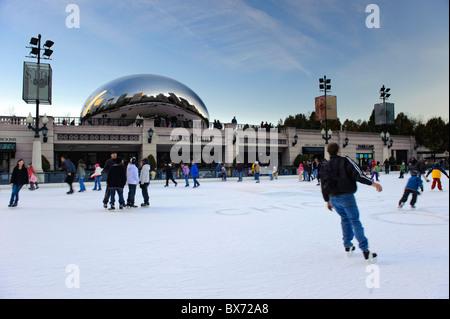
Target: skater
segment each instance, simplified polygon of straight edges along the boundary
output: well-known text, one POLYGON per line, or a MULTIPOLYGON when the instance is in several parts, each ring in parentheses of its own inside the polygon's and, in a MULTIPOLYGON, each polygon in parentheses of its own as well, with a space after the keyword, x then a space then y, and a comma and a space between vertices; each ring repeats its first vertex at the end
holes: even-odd
POLYGON ((302 162, 299 166, 298 173, 299 175, 298 180, 299 182, 303 180, 302 179, 304 172, 304 168, 302 162))
POLYGON ((315 165, 316 167, 315 172, 316 170, 315 177, 317 178, 317 182, 316 186, 320 186, 320 172, 322 165, 318 158, 315 158, 315 165))
POLYGON ((189 187, 189 176, 190 170, 188 165, 183 163, 182 166, 182 171, 185 178, 185 179, 186 182, 185 187, 189 187))
POLYGON ((173 162, 169 162, 171 163, 168 163, 165 169, 166 173, 166 183, 164 187, 168 187, 169 185, 169 180, 171 180, 177 187, 177 182, 174 180, 173 175, 173 162))
POLYGON ((127 170, 126 175, 128 186, 128 194, 126 206, 130 208, 138 208, 135 204, 135 196, 137 185, 139 181, 139 177, 138 170, 136 166, 137 161, 136 157, 132 157, 130 160, 129 164, 127 166, 127 170))
POLYGON ((236 166, 235 170, 238 176, 238 180, 236 181, 241 182, 242 182, 243 178, 243 173, 244 169, 242 164, 238 161, 236 162, 236 166))
POLYGON ((32 172, 30 177, 29 175, 30 188, 28 189, 32 191, 36 189, 36 187, 35 186, 37 182, 37 176, 35 172, 33 172, 32 172))
MULTIPOLYGON (((417 172, 417 174, 421 179, 423 174, 424 175, 426 171, 426 167, 428 164, 428 160, 426 159, 419 159, 414 165, 412 169, 412 170, 417 172)), ((429 180, 425 177, 426 182, 429 182, 429 180)))
POLYGON ((192 159, 191 164, 191 168, 190 172, 194 182, 194 184, 193 188, 196 188, 200 186, 199 181, 198 183, 197 179, 199 176, 199 171, 197 166, 192 159))
POLYGON ((24 162, 23 159, 18 159, 16 167, 14 167, 11 177, 10 184, 12 188, 12 191, 9 204, 8 207, 16 207, 18 204, 19 197, 19 193, 23 185, 28 185, 29 181, 27 168, 24 166, 24 162))
MULTIPOLYGON (((28 174, 29 180, 33 174, 36 176, 36 180, 34 184, 36 190, 37 189, 39 188, 37 179, 37 175, 34 168, 33 167, 31 163, 27 165, 28 174)), ((31 188, 31 183, 30 186, 31 188)))
POLYGON ((422 180, 418 175, 420 174, 415 170, 411 171, 411 176, 409 179, 404 191, 402 198, 400 199, 398 208, 401 209, 404 205, 406 201, 407 201, 410 194, 412 195, 412 198, 410 202, 411 208, 411 209, 415 209, 415 204, 417 200, 417 196, 420 195, 419 191, 419 187, 422 192, 423 192, 423 184, 422 180))
POLYGON ((260 173, 260 166, 258 161, 255 161, 255 165, 254 170, 256 183, 260 183, 259 175, 260 173))
POLYGON ((406 166, 404 161, 402 161, 402 164, 400 166, 400 172, 399 179, 403 179, 404 177, 405 171, 406 173, 406 166))
POLYGON ((305 176, 305 180, 307 179, 308 182, 312 181, 311 180, 312 166, 309 160, 307 162, 306 160, 306 165, 304 167, 304 171, 306 175, 305 176))
MULTIPOLYGON (((110 155, 110 157, 105 163, 103 170, 107 175, 107 179, 108 181, 108 176, 110 168, 111 168, 114 163, 116 158, 117 158, 117 153, 114 151, 112 151, 110 155)), ((103 207, 107 209, 107 205, 110 199, 110 191, 108 187, 108 183, 106 183, 106 187, 103 202, 103 207)))
POLYGON ((272 171, 273 175, 274 178, 277 179, 278 179, 278 170, 277 166, 274 166, 272 171))
POLYGON ((225 163, 224 163, 221 168, 221 173, 222 181, 226 181, 227 173, 225 163))
POLYGON ((84 163, 84 162, 81 158, 78 162, 77 173, 76 173, 79 180, 80 190, 77 192, 83 192, 85 191, 84 178, 86 174, 85 170, 86 166, 84 163))
POLYGON ((330 212, 334 208, 341 218, 344 248, 348 255, 351 255, 355 249, 352 243, 352 241, 355 236, 359 243, 359 247, 362 251, 364 257, 367 262, 375 262, 377 254, 370 252, 369 248, 368 241, 364 234, 364 229, 359 219, 359 213, 354 194, 358 188, 356 182, 373 186, 379 192, 383 191, 381 185, 369 178, 362 172, 354 161, 347 157, 341 157, 339 151, 339 145, 336 143, 329 143, 327 150, 330 156, 330 160, 323 164, 321 168, 321 188, 323 197, 330 212))
POLYGON ((95 165, 95 169, 94 173, 89 177, 94 178, 94 186, 93 190, 101 191, 101 184, 102 172, 103 170, 98 163, 96 164, 95 165))
MULTIPOLYGON (((379 181, 379 177, 380 167, 379 168, 380 162, 378 161, 374 167, 373 165, 373 168, 371 178, 372 179, 373 179, 375 175, 376 178, 376 181, 379 181)), ((375 162, 374 160, 373 162, 375 162)))
POLYGON ((110 169, 108 173, 107 183, 110 190, 110 206, 109 210, 115 210, 115 193, 118 192, 119 209, 123 209, 125 202, 123 196, 123 190, 125 185, 127 181, 127 178, 125 170, 122 164, 122 160, 120 157, 116 157, 113 164, 110 169))
POLYGON ((144 202, 142 204, 141 202, 141 207, 148 207, 149 205, 149 201, 148 188, 150 181, 150 167, 148 158, 144 158, 141 162, 141 171, 139 179, 139 182, 144 202))
POLYGON ((431 190, 432 190, 437 186, 440 191, 443 191, 441 182, 441 178, 442 172, 448 179, 449 177, 449 176, 442 167, 441 164, 442 163, 435 163, 433 167, 430 169, 426 175, 427 178, 431 172, 433 181, 431 186, 431 190))
POLYGON ((62 155, 60 159, 62 163, 62 168, 61 166, 60 170, 65 170, 67 175, 66 178, 65 182, 69 185, 69 190, 66 194, 73 194, 74 190, 72 184, 74 180, 76 172, 76 168, 74 164, 66 157, 68 156, 62 155))
POLYGON ((389 174, 390 170, 390 163, 388 159, 385 159, 384 163, 383 163, 385 167, 385 174, 389 174))

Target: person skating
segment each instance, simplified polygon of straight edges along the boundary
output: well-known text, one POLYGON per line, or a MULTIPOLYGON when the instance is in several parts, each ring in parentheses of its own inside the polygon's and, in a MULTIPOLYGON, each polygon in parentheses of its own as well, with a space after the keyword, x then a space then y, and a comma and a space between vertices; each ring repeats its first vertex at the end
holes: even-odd
POLYGON ((433 167, 430 169, 426 175, 427 178, 431 172, 433 181, 431 186, 431 190, 432 190, 437 186, 440 191, 443 191, 441 181, 441 177, 443 173, 448 179, 450 177, 442 167, 440 163, 435 163, 433 167))
MULTIPOLYGON (((103 172, 107 174, 107 176, 108 176, 110 168, 112 167, 117 157, 117 153, 114 151, 112 151, 110 155, 110 157, 105 163, 103 170, 103 172)), ((107 205, 110 199, 110 191, 108 187, 108 185, 106 182, 106 187, 103 202, 103 207, 107 209, 107 205)))
POLYGON ((132 208, 136 208, 135 201, 135 196, 137 185, 139 182, 139 175, 138 170, 136 165, 137 161, 136 157, 132 157, 129 162, 127 166, 127 170, 126 175, 128 186, 128 193, 126 206, 132 208))
POLYGON ((190 170, 192 178, 193 178, 194 184, 193 188, 196 188, 200 186, 200 184, 197 180, 197 179, 199 176, 199 171, 197 166, 193 160, 191 162, 191 170, 190 170))
POLYGON ((33 172, 32 172, 30 177, 29 175, 29 180, 30 186, 29 190, 34 191, 32 190, 38 189, 34 186, 37 184, 37 176, 35 172, 33 172))
POLYGON ((182 166, 182 171, 185 178, 185 183, 186 181, 185 187, 189 187, 189 176, 190 170, 188 165, 183 163, 182 166))
POLYGON ((260 166, 258 161, 255 161, 255 164, 254 171, 256 183, 260 183, 260 177, 259 179, 260 171, 260 166))
POLYGON ((242 164, 238 161, 236 162, 236 166, 235 170, 238 175, 238 180, 236 181, 241 182, 242 182, 243 178, 243 174, 244 168, 242 164))
POLYGON ((402 161, 402 164, 400 166, 400 172, 399 179, 403 179, 404 177, 405 171, 406 173, 406 166, 404 161, 402 161))
POLYGON ((169 185, 169 180, 171 180, 177 187, 177 182, 174 180, 173 175, 173 163, 171 162, 169 163, 168 163, 165 169, 166 173, 166 183, 164 187, 168 187, 169 185))
POLYGON ((84 178, 86 174, 85 167, 86 169, 86 165, 85 165, 83 160, 81 158, 78 162, 77 172, 76 173, 79 180, 80 190, 77 192, 83 192, 85 191, 84 178))
MULTIPOLYGON (((379 167, 380 163, 379 160, 374 167, 373 165, 373 167, 371 179, 375 178, 374 177, 375 175, 376 181, 379 181, 380 165, 379 167)), ((373 162, 375 162, 374 160, 373 162)))
MULTIPOLYGON (((36 172, 33 166, 31 165, 33 164, 27 164, 28 175, 29 179, 31 178, 33 174, 36 176, 36 180, 34 184, 36 190, 37 189, 39 188, 37 177, 37 176, 36 172)), ((30 186, 31 188, 31 183, 30 186)))
POLYGON ((61 156, 62 167, 61 169, 65 171, 66 171, 67 176, 65 181, 69 186, 69 190, 66 194, 73 194, 74 190, 72 185, 75 177, 76 172, 76 168, 74 164, 65 156, 63 156, 65 155, 61 156))
POLYGON ((339 151, 339 145, 336 143, 329 143, 327 150, 330 156, 330 160, 323 164, 321 168, 321 186, 322 194, 327 206, 331 212, 334 208, 341 218, 341 222, 344 248, 348 255, 352 254, 355 249, 352 243, 353 238, 356 237, 364 257, 367 262, 375 262, 378 254, 370 252, 368 241, 364 233, 364 229, 360 221, 358 208, 354 194, 357 190, 357 182, 367 185, 373 186, 379 192, 383 191, 381 185, 369 178, 362 172, 354 161, 347 157, 341 157, 339 151))
POLYGON ((222 164, 221 171, 221 173, 222 181, 226 181, 227 173, 226 167, 225 164, 226 163, 222 164))
MULTIPOLYGON (((424 158, 417 160, 412 169, 412 171, 416 171, 418 176, 419 177, 421 178, 426 172, 427 167, 428 163, 428 160, 424 158)), ((429 180, 425 177, 426 182, 429 182, 429 180)))
POLYGON ((141 162, 141 170, 139 180, 140 187, 141 189, 144 202, 142 204, 141 202, 141 207, 148 207, 149 205, 149 201, 148 188, 150 181, 150 167, 148 158, 144 158, 141 162))
POLYGON ((302 162, 299 166, 298 171, 298 180, 299 182, 303 180, 304 176, 304 169, 303 164, 302 162))
POLYGON ((101 191, 101 184, 102 172, 103 170, 98 163, 96 164, 95 165, 95 169, 94 173, 89 177, 94 178, 94 186, 93 190, 95 191, 96 190, 101 191))
POLYGON ((15 207, 18 205, 19 197, 19 193, 23 186, 29 184, 28 171, 24 164, 23 159, 19 159, 16 166, 15 166, 11 175, 10 184, 12 191, 8 207, 15 207))
POLYGON ((413 170, 412 172, 411 170, 411 176, 408 181, 401 199, 400 200, 398 206, 399 209, 401 209, 407 201, 410 194, 412 195, 412 200, 411 198, 410 204, 412 209, 415 209, 415 204, 417 200, 417 196, 421 193, 419 193, 419 188, 423 193, 423 184, 422 180, 419 176, 418 172, 413 170))
POLYGON ((318 158, 315 158, 315 164, 316 170, 315 177, 316 177, 318 182, 316 186, 320 186, 320 171, 322 167, 322 165, 318 158))
POLYGON ((125 205, 123 194, 123 190, 125 185, 127 181, 127 178, 124 166, 122 164, 122 158, 116 157, 113 164, 110 169, 108 173, 107 183, 110 190, 110 210, 115 210, 115 193, 117 192, 119 199, 118 198, 119 204, 119 208, 122 209, 125 205))

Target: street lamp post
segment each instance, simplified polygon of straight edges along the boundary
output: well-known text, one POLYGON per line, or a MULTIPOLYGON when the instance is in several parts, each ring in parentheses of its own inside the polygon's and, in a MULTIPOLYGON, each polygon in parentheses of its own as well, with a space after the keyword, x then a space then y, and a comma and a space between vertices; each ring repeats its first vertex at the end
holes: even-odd
POLYGON ((48 128, 47 127, 48 119, 45 114, 42 120, 43 127, 39 127, 39 112, 40 96, 39 91, 42 80, 41 77, 41 51, 45 51, 42 54, 42 59, 50 60, 50 57, 53 52, 50 48, 53 46, 54 42, 48 39, 41 48, 41 34, 39 34, 37 38, 32 37, 30 41, 30 46, 26 47, 31 49, 30 53, 27 57, 37 59, 36 98, 36 115, 33 127, 33 118, 30 112, 27 118, 28 129, 33 130, 35 139, 33 142, 32 163, 36 172, 42 172, 42 163, 41 156, 42 156, 40 136, 39 132, 42 132, 43 136, 43 142, 46 143, 47 141, 48 128))
POLYGON ((327 79, 325 75, 324 77, 319 79, 319 89, 324 92, 325 112, 325 127, 326 128, 321 131, 322 135, 322 137, 325 141, 325 144, 328 144, 329 139, 331 139, 332 132, 328 129, 327 118, 327 92, 332 89, 331 88, 331 79, 327 79))

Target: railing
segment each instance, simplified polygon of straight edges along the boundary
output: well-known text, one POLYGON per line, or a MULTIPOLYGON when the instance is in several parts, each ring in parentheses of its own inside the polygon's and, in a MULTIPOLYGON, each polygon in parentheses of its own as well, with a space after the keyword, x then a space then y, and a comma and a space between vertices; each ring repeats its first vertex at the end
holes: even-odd
POLYGON ((109 117, 101 118, 90 118, 82 120, 80 118, 70 117, 55 117, 52 125, 65 126, 78 126, 82 125, 97 126, 129 126, 131 125, 138 126, 136 119, 114 118, 107 118, 109 117))
MULTIPOLYGON (((67 175, 65 172, 58 171, 56 172, 46 172, 38 174, 41 181, 41 183, 64 183, 67 175)), ((214 169, 199 169, 199 179, 217 178, 221 177, 220 173, 214 169)), ((278 175, 296 175, 297 173, 296 168, 290 167, 278 169, 278 175)), ((0 185, 6 185, 10 183, 11 174, 7 173, 0 173, 0 185)), ((153 180, 166 180, 166 173, 162 170, 154 170, 154 176, 153 180)), ((172 170, 174 179, 184 179, 181 169, 172 170)), ((261 167, 260 176, 267 176, 273 171, 267 167, 261 167)), ((89 183, 95 181, 89 177, 93 172, 87 170, 83 181, 89 183)), ((235 170, 230 168, 231 169, 227 169, 227 177, 237 177, 238 175, 235 170)), ((250 168, 245 168, 243 174, 244 177, 253 175, 250 168)), ((106 181, 107 176, 104 172, 102 175, 102 181, 106 181)), ((78 178, 74 181, 77 182, 78 178)))
POLYGON ((26 117, 5 116, 1 116, 0 119, 0 126, 1 124, 14 125, 28 125, 26 117))

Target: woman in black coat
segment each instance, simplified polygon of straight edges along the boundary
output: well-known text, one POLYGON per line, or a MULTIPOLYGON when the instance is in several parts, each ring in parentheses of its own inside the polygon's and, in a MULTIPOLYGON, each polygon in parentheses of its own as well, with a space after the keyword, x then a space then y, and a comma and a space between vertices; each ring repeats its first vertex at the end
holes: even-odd
POLYGON ((23 185, 28 185, 29 181, 28 176, 28 171, 24 164, 24 163, 23 159, 20 159, 17 163, 16 167, 13 170, 11 177, 10 185, 12 186, 12 192, 10 200, 8 207, 16 207, 18 203, 19 197, 18 195, 23 185))

